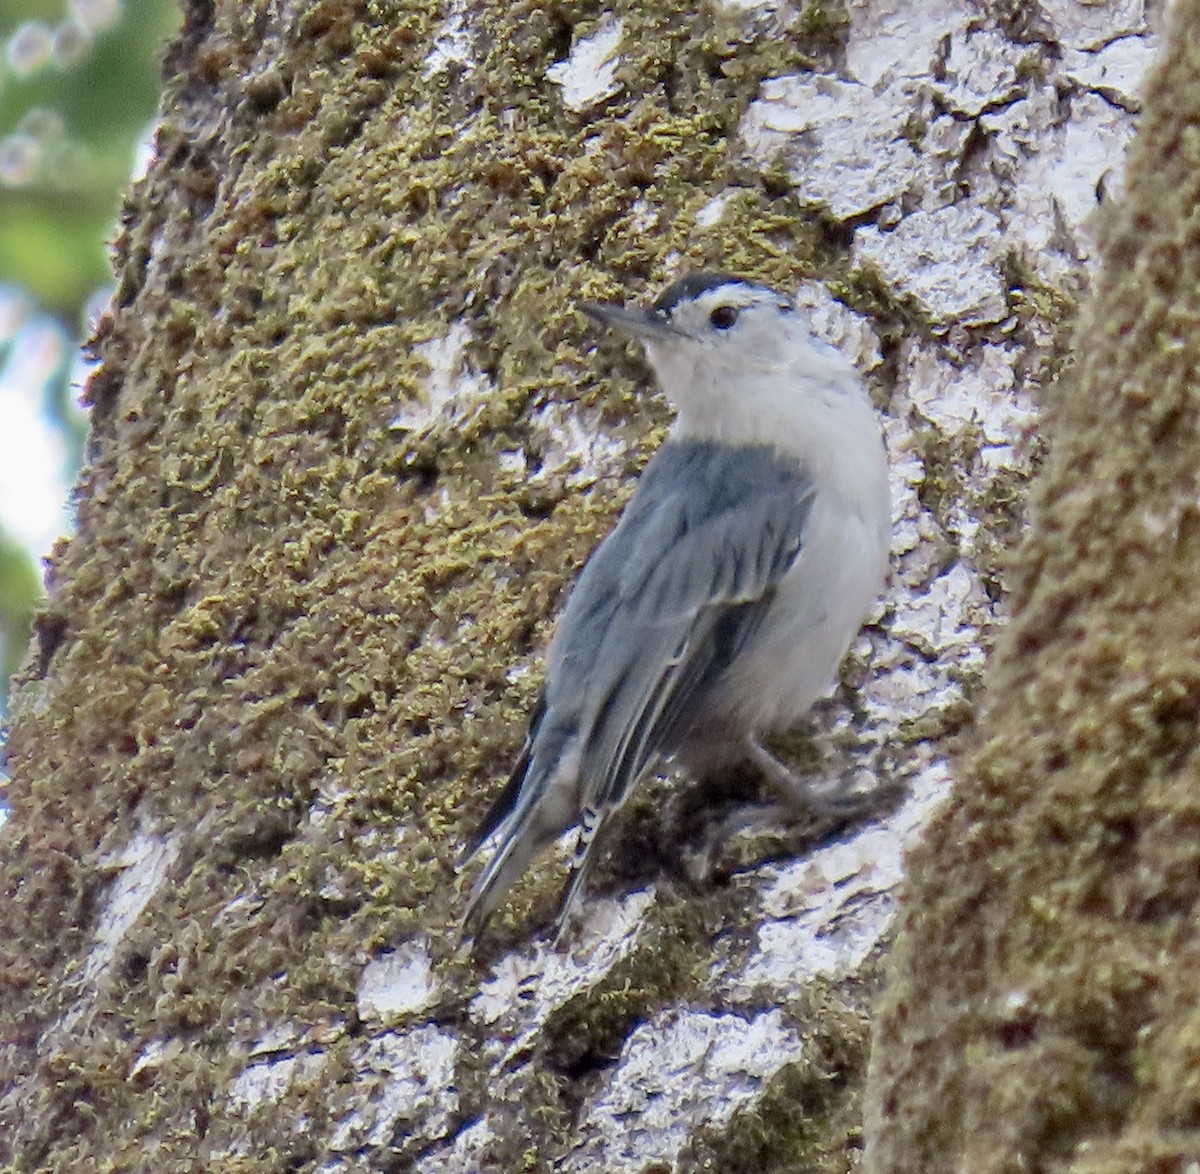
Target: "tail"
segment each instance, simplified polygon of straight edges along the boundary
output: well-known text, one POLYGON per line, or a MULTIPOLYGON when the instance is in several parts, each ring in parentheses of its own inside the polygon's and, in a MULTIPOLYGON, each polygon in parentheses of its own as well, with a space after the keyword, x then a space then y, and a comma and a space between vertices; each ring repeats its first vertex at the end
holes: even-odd
POLYGON ((477 937, 508 892, 539 852, 558 837, 576 818, 573 783, 562 778, 557 770, 529 770, 527 766, 517 788, 511 781, 497 802, 515 798, 515 803, 498 824, 491 836, 485 834, 480 844, 493 837, 497 845, 495 852, 474 885, 462 921, 462 936, 477 937))
MULTIPOLYGON (((526 827, 504 827, 495 853, 473 886, 461 924, 462 937, 477 938, 505 897, 542 845, 526 834, 526 827)), ((529 824, 528 816, 522 823, 529 824)))
POLYGON ((539 697, 519 758, 504 789, 492 804, 478 828, 469 839, 466 846, 455 862, 456 871, 461 871, 474 857, 515 809, 528 772, 535 740, 545 714, 546 705, 544 691, 539 697))
POLYGON ((492 804, 479 826, 469 839, 465 847, 454 863, 456 871, 462 871, 494 835, 500 827, 512 814, 515 809, 528 772, 530 757, 530 743, 527 739, 525 747, 505 787, 492 804))
POLYGON ((515 825, 518 817, 518 804, 529 769, 529 746, 528 742, 506 786, 492 805, 456 863, 459 872, 476 856, 484 844, 495 836, 499 842, 497 850, 473 887, 461 924, 462 936, 477 937, 509 889, 519 876, 532 853, 524 854, 522 859, 516 859, 516 848, 521 837, 515 825))
POLYGON ((542 731, 546 703, 540 699, 523 750, 508 781, 468 843, 456 866, 461 870, 489 840, 496 840, 496 851, 474 885, 461 924, 462 935, 476 938, 534 856, 576 820, 574 778, 564 778, 561 766, 564 750, 571 737, 566 730, 542 731))

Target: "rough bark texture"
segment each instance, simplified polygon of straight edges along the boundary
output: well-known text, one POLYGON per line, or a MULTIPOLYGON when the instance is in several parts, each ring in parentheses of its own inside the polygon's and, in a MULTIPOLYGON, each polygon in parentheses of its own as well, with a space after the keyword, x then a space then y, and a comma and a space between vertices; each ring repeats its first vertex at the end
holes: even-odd
POLYGON ((1070 1171, 1081 1174, 1192 1170, 1200 1159, 1200 1021, 1196 998, 1200 957, 1200 602, 1200 224, 1200 3, 1184 0, 1175 5, 1165 58, 1146 89, 1143 125, 1128 162, 1127 195, 1104 228, 1100 277, 1076 336, 1077 365, 1046 414, 1050 453, 1033 498, 1035 523, 1015 563, 1013 616, 991 668, 988 711, 950 802, 910 860, 910 878, 892 979, 878 1024, 869 1098, 869 1167, 874 1171, 1070 1171))
MULTIPOLYGON (((606 12, 565 3, 191 2, 171 55, 156 162, 131 196, 116 253, 118 296, 98 342, 90 462, 78 492, 78 533, 53 556, 48 606, 13 695, 8 818, 0 845, 0 1160, 15 1170, 313 1170, 848 1171, 859 1158, 869 999, 894 910, 902 851, 947 788, 947 746, 968 718, 1036 448, 1029 435, 1037 392, 1061 360, 1098 185, 1115 186, 1153 39, 1139 3, 974 6, 957 0, 697 6, 650 2, 606 12), (541 936, 563 877, 553 854, 512 896, 475 959, 455 951, 466 885, 451 864, 516 755, 560 592, 614 515, 667 418, 632 356, 595 336, 573 307, 578 300, 640 297, 699 265, 722 266, 801 293, 817 328, 859 359, 885 412, 895 500, 894 585, 805 743, 785 747, 830 776, 904 776, 911 794, 876 822, 736 841, 711 875, 686 876, 664 811, 687 812, 674 779, 650 782, 623 815, 569 951, 554 953, 541 936)), ((1183 660, 1160 709, 1130 702, 1123 718, 1190 732, 1183 660)), ((1189 514, 1164 512, 1143 543, 1187 542, 1189 514)), ((1166 404, 1148 389, 1139 427, 1166 404)), ((1186 427, 1183 412, 1160 419, 1162 437, 1186 427)))

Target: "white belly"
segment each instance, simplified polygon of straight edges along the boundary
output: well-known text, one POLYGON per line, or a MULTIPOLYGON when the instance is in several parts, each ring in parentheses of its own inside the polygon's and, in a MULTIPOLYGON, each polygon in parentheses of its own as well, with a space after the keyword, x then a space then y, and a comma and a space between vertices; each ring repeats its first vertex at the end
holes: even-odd
POLYGON ((834 683, 838 667, 885 583, 888 557, 888 534, 835 501, 817 499, 806 527, 801 553, 778 587, 775 598, 750 642, 728 671, 709 704, 713 718, 739 732, 780 730, 793 726, 834 683))

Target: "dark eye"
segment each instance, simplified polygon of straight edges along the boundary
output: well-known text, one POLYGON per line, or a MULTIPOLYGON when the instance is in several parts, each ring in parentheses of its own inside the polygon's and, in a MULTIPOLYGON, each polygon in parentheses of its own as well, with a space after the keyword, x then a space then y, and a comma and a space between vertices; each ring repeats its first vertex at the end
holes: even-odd
POLYGON ((728 305, 721 305, 712 310, 709 317, 710 324, 715 328, 721 330, 727 330, 735 324, 738 318, 738 308, 728 305))

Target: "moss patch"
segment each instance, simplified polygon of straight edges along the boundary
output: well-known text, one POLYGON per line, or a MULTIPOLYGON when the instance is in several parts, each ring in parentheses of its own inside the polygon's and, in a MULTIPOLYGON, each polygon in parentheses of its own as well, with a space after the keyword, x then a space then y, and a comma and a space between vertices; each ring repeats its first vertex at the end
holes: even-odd
MULTIPOLYGON (((660 3, 628 8, 617 97, 582 115, 565 109, 546 72, 601 15, 593 7, 491 2, 471 6, 466 25, 474 64, 424 68, 449 8, 327 0, 301 8, 192 0, 167 63, 168 86, 153 168, 130 194, 116 248, 117 308, 98 331, 90 462, 79 491, 79 535, 56 550, 37 645, 15 687, 2 863, 0 1036, 9 1043, 4 1074, 25 1073, 40 1090, 34 1111, 0 1119, 0 1155, 23 1170, 139 1165, 153 1151, 156 1170, 215 1168, 295 1169, 311 1160, 310 1146, 292 1137, 293 1094, 253 1115, 230 1114, 223 1093, 257 1035, 284 1019, 329 1026, 329 1070, 347 1064, 358 968, 372 950, 422 930, 457 997, 473 978, 450 958, 461 893, 450 862, 518 748, 535 678, 508 679, 544 643, 561 590, 620 506, 612 488, 641 463, 665 411, 640 395, 641 371, 615 346, 601 346, 574 308, 579 297, 614 298, 659 286, 681 266, 714 263, 782 285, 845 265, 844 257, 787 190, 738 167, 729 136, 762 79, 830 61, 839 51, 844 8, 812 4, 793 33, 660 3), (496 461, 500 450, 538 452, 537 411, 556 401, 595 411, 604 428, 627 439, 627 467, 612 466, 589 492, 557 472, 535 488, 496 461), (454 322, 469 327, 465 361, 489 390, 471 409, 418 436, 388 430, 398 410, 421 401, 430 371, 418 347, 454 322), (99 919, 124 868, 100 865, 141 829, 172 843, 175 861, 103 966, 89 968, 99 919), (695 217, 714 193, 737 189, 720 223, 701 229, 695 217), (74 1030, 46 1035, 75 1006, 74 1030)), ((555 1035, 563 1056, 605 1046, 642 1005, 609 992, 555 1035)), ((637 988, 663 998, 688 980, 684 964, 637 988)), ((300 1099, 316 1133, 332 1127, 318 1099, 300 1099)))

